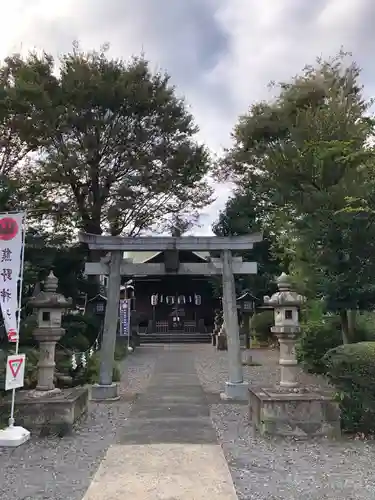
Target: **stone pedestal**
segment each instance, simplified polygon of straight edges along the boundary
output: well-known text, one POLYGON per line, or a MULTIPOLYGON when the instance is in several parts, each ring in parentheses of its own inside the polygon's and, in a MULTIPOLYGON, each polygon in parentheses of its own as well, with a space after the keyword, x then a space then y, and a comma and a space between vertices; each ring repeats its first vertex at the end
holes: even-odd
POLYGON ((296 392, 278 387, 269 388, 249 388, 250 409, 249 418, 254 427, 264 436, 269 435, 305 439, 313 437, 339 437, 341 433, 340 426, 340 412, 338 403, 334 401, 333 395, 328 392, 311 392, 300 390, 296 392))
MULTIPOLYGON (((85 416, 88 406, 88 389, 85 387, 76 387, 76 388, 60 390, 56 389, 49 391, 21 391, 17 393, 16 417, 18 422, 32 431, 36 432, 43 435, 54 434, 62 435, 67 434, 71 431, 75 423, 85 416)), ((1 414, 3 410, 7 411, 10 404, 10 400, 8 397, 0 403, 1 414)))
POLYGON ((113 383, 108 385, 94 384, 91 388, 90 400, 98 402, 107 401, 115 401, 120 399, 119 391, 119 387, 117 383, 113 383))
POLYGON ((249 387, 248 382, 241 382, 236 383, 230 382, 226 382, 225 385, 224 392, 220 394, 221 400, 232 400, 247 401, 249 396, 248 395, 249 387))

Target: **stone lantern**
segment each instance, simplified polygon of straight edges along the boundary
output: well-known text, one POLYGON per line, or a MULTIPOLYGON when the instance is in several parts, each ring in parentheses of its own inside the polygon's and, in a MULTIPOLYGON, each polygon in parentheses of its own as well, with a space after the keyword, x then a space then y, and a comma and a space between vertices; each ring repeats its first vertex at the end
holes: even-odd
POLYGON ((278 384, 271 384, 264 387, 249 387, 249 418, 255 428, 263 435, 272 435, 302 439, 317 437, 340 437, 340 415, 339 404, 331 390, 315 385, 297 387, 297 363, 295 351, 296 337, 300 330, 299 317, 299 310, 305 298, 292 290, 288 276, 283 273, 277 280, 279 291, 270 297, 264 297, 265 304, 274 308, 275 326, 270 330, 277 335, 280 345, 280 354, 279 361, 281 368, 281 378, 278 384))
POLYGON ((57 293, 58 280, 51 271, 45 282, 44 291, 39 292, 36 296, 32 297, 29 303, 37 313, 37 327, 34 331, 33 334, 40 344, 40 351, 38 367, 38 381, 36 391, 50 391, 55 389, 54 384, 55 354, 55 347, 58 340, 64 335, 65 331, 61 326, 62 322, 62 316, 65 311, 71 304, 71 299, 67 299, 61 294, 57 293))
POLYGON ((289 277, 283 272, 277 281, 279 291, 272 295, 272 297, 264 297, 265 304, 274 307, 275 326, 271 327, 271 331, 276 334, 280 345, 280 353, 279 362, 281 369, 280 387, 292 388, 298 386, 297 375, 297 363, 295 347, 297 334, 300 332, 299 315, 299 310, 305 299, 302 295, 300 295, 291 289, 289 277))

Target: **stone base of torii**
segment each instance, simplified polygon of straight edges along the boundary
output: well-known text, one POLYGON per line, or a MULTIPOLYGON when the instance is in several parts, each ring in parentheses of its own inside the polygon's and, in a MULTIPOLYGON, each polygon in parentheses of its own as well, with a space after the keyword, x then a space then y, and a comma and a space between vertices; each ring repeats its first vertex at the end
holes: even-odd
POLYGON ((203 275, 209 276, 216 275, 222 275, 223 285, 223 308, 224 320, 227 331, 228 353, 228 380, 221 398, 248 400, 248 386, 243 377, 240 340, 236 301, 234 274, 257 274, 257 266, 256 262, 242 262, 242 258, 232 257, 232 251, 247 251, 252 248, 255 243, 262 241, 262 234, 258 233, 250 235, 237 237, 164 237, 160 236, 152 237, 127 237, 96 235, 85 233, 79 233, 80 241, 87 244, 91 250, 100 250, 109 254, 109 258, 97 263, 86 263, 86 275, 109 275, 108 292, 101 351, 100 382, 92 388, 92 399, 99 400, 112 400, 118 398, 118 387, 112 380, 121 279, 121 275, 131 276, 136 275, 163 275, 165 272, 163 264, 135 264, 128 260, 123 260, 123 252, 128 251, 163 251, 167 250, 188 251, 219 251, 221 255, 220 259, 212 259, 208 263, 181 264, 174 274, 203 275))

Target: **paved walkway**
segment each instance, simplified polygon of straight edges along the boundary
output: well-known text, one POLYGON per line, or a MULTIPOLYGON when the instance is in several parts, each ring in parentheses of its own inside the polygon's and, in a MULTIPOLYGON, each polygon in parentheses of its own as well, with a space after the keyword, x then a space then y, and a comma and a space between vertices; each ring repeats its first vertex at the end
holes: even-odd
POLYGON ((211 498, 218 500, 236 500, 237 498, 228 467, 211 422, 208 404, 194 366, 194 353, 186 346, 168 346, 157 361, 151 383, 146 391, 139 396, 132 409, 130 417, 121 429, 117 444, 110 447, 95 476, 83 500, 114 500, 131 498, 133 500, 199 500, 211 498))

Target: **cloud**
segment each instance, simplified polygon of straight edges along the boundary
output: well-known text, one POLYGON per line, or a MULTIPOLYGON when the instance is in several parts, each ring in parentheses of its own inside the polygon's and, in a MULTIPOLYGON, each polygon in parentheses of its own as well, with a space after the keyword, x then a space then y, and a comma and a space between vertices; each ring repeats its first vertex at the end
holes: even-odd
MULTIPOLYGON (((201 129, 200 136, 214 152, 220 153, 221 149, 230 144, 230 133, 239 114, 244 113, 252 102, 270 96, 267 85, 270 80, 287 79, 298 72, 306 63, 313 63, 316 57, 335 55, 341 46, 351 51, 363 70, 363 81, 368 95, 374 95, 374 73, 371 57, 375 51, 375 38, 373 32, 375 17, 375 3, 371 0, 276 0, 184 0, 65 0, 57 3, 46 0, 2 0, 1 57, 10 51, 35 47, 58 53, 70 49, 72 40, 78 39, 84 49, 97 48, 104 42, 110 42, 112 55, 126 57, 143 51, 154 67, 165 69, 171 74, 179 92, 185 95, 201 129)), ((218 200, 201 220, 205 227, 199 232, 205 231, 228 195, 228 187, 220 186, 218 190, 218 200)))

